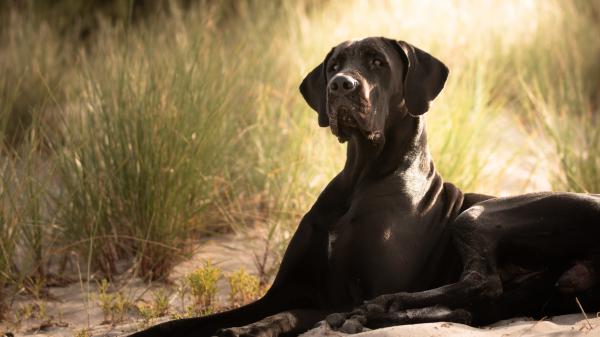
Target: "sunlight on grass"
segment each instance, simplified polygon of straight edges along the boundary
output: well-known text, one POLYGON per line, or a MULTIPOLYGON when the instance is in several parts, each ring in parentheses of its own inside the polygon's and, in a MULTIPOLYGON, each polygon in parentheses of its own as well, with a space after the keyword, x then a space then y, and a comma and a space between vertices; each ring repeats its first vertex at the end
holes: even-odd
POLYGON ((600 118, 598 111, 600 100, 598 93, 600 86, 600 64, 597 57, 600 53, 600 41, 597 37, 600 32, 600 27, 597 23, 597 15, 600 11, 600 4, 596 2, 576 2, 564 6, 562 11, 554 13, 553 21, 555 25, 548 27, 556 33, 537 37, 534 44, 514 59, 521 70, 519 80, 524 93, 521 99, 522 109, 526 112, 523 117, 529 121, 534 132, 533 140, 549 162, 556 163, 548 169, 554 190, 596 193, 600 192, 600 118), (549 140, 548 149, 544 151, 545 146, 538 143, 545 139, 549 140))

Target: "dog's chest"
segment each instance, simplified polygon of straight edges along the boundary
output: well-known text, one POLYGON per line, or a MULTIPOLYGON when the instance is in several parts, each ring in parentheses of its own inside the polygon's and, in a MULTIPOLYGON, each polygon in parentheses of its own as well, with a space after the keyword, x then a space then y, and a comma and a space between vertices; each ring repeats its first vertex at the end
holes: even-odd
POLYGON ((390 221, 373 216, 359 222, 355 221, 341 221, 330 227, 328 233, 326 246, 328 263, 328 277, 332 294, 337 298, 351 299, 353 302, 367 299, 382 293, 414 289, 416 278, 426 264, 432 248, 429 242, 435 234, 428 230, 417 221, 404 217, 394 217, 395 221, 390 221))
MULTIPOLYGON (((338 237, 338 232, 335 230, 331 230, 328 232, 327 249, 327 254, 328 260, 331 260, 333 251, 334 250, 334 246, 338 237)), ((383 244, 391 239, 392 233, 392 228, 385 228, 379 235, 381 240, 383 244)))
POLYGON ((327 252, 327 256, 329 260, 331 259, 331 255, 333 250, 333 245, 335 242, 337 238, 337 234, 336 231, 333 230, 328 232, 328 239, 327 252))

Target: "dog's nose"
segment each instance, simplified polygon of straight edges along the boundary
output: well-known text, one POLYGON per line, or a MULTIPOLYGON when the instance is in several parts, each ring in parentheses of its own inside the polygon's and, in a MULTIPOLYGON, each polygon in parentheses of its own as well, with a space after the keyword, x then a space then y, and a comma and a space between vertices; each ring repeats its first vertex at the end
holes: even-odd
POLYGON ((350 76, 342 74, 335 75, 330 81, 329 86, 330 92, 337 95, 345 95, 353 91, 358 87, 359 83, 358 81, 350 76))

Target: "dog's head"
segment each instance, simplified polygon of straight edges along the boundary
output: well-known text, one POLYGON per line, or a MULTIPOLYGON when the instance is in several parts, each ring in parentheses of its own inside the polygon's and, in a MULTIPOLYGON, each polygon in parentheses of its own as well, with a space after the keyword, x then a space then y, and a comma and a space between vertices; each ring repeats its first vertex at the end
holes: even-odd
POLYGON ((448 69, 444 64, 427 53, 403 41, 397 41, 379 37, 372 37, 361 40, 344 42, 332 49, 323 62, 307 75, 300 86, 300 91, 309 105, 318 112, 319 125, 323 127, 329 126, 332 132, 342 142, 348 140, 353 130, 357 130, 367 138, 377 143, 385 131, 390 114, 408 113, 415 116, 425 113, 429 107, 429 102, 435 98, 442 89, 448 74, 448 69))

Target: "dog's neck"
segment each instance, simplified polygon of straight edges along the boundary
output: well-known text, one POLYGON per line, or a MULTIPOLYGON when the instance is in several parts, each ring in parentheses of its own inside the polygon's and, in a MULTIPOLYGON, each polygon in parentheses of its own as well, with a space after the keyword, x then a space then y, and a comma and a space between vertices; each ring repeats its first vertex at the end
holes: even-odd
POLYGON ((428 205, 427 196, 435 189, 439 189, 441 182, 441 178, 436 172, 427 144, 427 140, 424 117, 398 113, 391 115, 393 120, 387 122, 391 126, 384 132, 379 144, 375 144, 359 132, 355 132, 348 143, 347 152, 347 159, 344 169, 343 174, 349 183, 356 187, 364 181, 382 180, 390 177, 403 193, 416 205, 424 202, 428 205))

